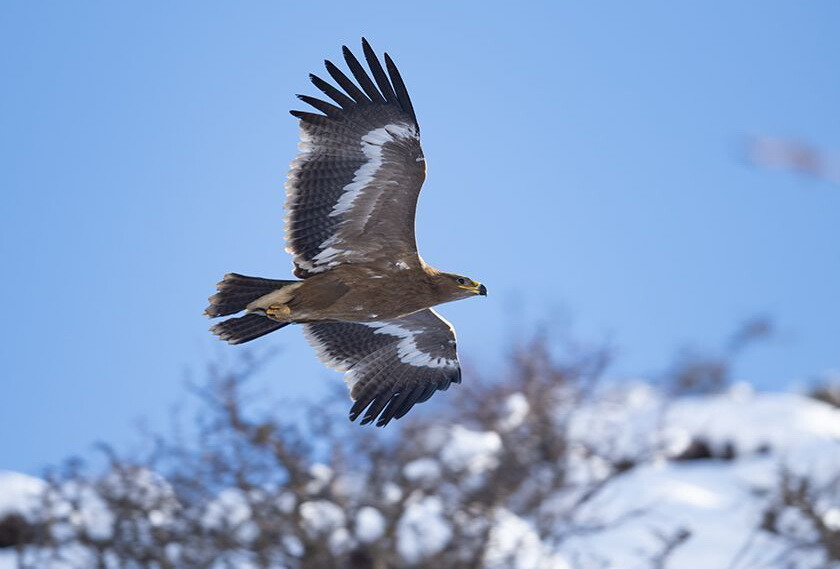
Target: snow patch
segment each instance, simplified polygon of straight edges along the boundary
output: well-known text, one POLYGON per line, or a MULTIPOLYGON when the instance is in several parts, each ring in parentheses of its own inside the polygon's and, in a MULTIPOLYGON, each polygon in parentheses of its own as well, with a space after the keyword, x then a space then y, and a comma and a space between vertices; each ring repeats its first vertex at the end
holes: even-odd
POLYGON ((410 564, 416 563, 441 551, 449 542, 452 536, 452 530, 450 525, 443 516, 444 511, 442 499, 437 496, 428 496, 411 502, 407 507, 398 523, 397 532, 397 549, 403 559, 410 564))
POLYGON ((10 514, 17 514, 27 518, 40 505, 43 493, 47 487, 47 483, 38 478, 19 473, 7 471, 0 471, 0 518, 10 514))
POLYGON ((501 438, 498 433, 491 431, 482 432, 469 429, 459 425, 451 427, 449 440, 442 448, 440 454, 442 460, 451 470, 467 470, 473 473, 478 473, 494 468, 498 463, 497 455, 501 449, 502 445, 501 438))
POLYGON ((375 508, 367 506, 362 508, 357 512, 355 520, 355 529, 356 537, 363 543, 371 543, 381 538, 385 531, 386 527, 386 521, 382 514, 375 508))
POLYGON ((425 457, 410 462, 405 465, 403 469, 403 473, 407 479, 416 482, 431 482, 440 478, 441 470, 439 463, 431 458, 425 457))
POLYGON ((553 552, 543 543, 531 524, 507 510, 502 509, 496 512, 493 521, 493 526, 488 537, 488 546, 483 560, 483 569, 570 569, 570 566, 563 557, 553 552))
POLYGON ((326 500, 307 501, 300 505, 300 514, 302 518, 304 527, 309 534, 313 537, 331 532, 345 525, 345 515, 343 509, 331 501, 326 500))
POLYGON ((524 394, 520 393, 514 393, 505 400, 503 408, 504 412, 504 416, 499 420, 499 428, 503 431, 510 431, 521 425, 524 421, 530 409, 528 401, 524 394))

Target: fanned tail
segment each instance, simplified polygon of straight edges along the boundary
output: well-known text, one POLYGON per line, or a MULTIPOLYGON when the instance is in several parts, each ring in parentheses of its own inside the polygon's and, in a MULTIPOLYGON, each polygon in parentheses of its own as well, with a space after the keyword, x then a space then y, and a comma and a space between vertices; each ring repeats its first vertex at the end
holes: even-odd
MULTIPOLYGON (((209 298, 210 305, 204 311, 208 317, 226 316, 246 310, 249 304, 266 295, 282 289, 299 281, 269 279, 246 276, 229 272, 217 286, 218 292, 209 298)), ((286 322, 278 322, 265 316, 260 309, 240 317, 230 318, 213 326, 210 330, 221 339, 231 344, 241 344, 255 339, 288 325, 286 322)))
POLYGON ((217 285, 218 292, 209 298, 210 305, 203 311, 210 318, 234 314, 243 310, 252 302, 265 295, 300 281, 266 279, 257 277, 250 277, 234 273, 229 273, 217 285))

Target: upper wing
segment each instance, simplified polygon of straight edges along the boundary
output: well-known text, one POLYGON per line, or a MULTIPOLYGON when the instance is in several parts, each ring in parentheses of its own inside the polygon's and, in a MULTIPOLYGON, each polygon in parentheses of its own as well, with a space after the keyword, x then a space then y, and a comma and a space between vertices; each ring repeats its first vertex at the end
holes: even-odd
POLYGON ((330 367, 344 372, 354 404, 350 412, 350 420, 354 420, 367 408, 362 424, 370 423, 378 417, 377 426, 384 426, 392 419, 401 419, 415 404, 428 400, 436 390, 446 390, 452 382, 460 383, 461 373, 456 351, 456 340, 453 326, 431 309, 427 309, 396 319, 369 323, 324 322, 304 324, 304 334, 317 351, 319 358, 330 367))
POLYGON ((297 97, 325 114, 291 111, 300 121, 300 154, 292 164, 287 183, 286 250, 293 255, 297 276, 302 278, 342 263, 382 260, 419 265, 414 232, 414 221, 417 198, 425 177, 425 162, 419 140, 419 127, 406 88, 392 60, 385 54, 387 75, 369 44, 363 39, 363 50, 375 84, 349 49, 343 46, 344 57, 358 85, 329 61, 325 62, 328 73, 344 92, 312 74, 312 83, 339 106, 301 94, 297 97))

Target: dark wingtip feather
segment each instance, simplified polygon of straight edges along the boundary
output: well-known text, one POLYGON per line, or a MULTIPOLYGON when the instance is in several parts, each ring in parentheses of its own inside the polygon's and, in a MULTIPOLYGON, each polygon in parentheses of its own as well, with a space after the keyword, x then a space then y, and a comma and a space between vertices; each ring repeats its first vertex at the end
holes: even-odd
POLYGON ((392 103, 398 103, 397 97, 390 82, 387 77, 374 51, 365 38, 362 38, 363 53, 380 91, 384 96, 387 102, 392 103))
MULTIPOLYGON (((355 421, 369 405, 372 399, 372 396, 364 396, 357 399, 351 409, 349 415, 350 421, 355 421)), ((367 424, 364 420, 360 424, 367 424)))
POLYGON ((422 403, 430 399, 433 394, 438 390, 438 384, 429 384, 418 397, 416 404, 422 403))
POLYGON ((407 89, 401 76, 395 64, 387 52, 385 52, 384 57, 390 78, 396 92, 397 98, 403 110, 410 115, 419 131, 419 126, 417 120, 407 89))
POLYGON ((401 403, 410 392, 410 389, 404 389, 392 396, 388 401, 386 405, 379 414, 379 417, 376 424, 377 427, 383 427, 387 425, 394 416, 396 410, 401 404, 401 403))
POLYGON ((349 420, 352 422, 356 420, 359 416, 366 406, 366 404, 363 404, 362 400, 357 400, 352 407, 349 413, 349 420))
POLYGON ((309 77, 314 86, 320 90, 339 105, 345 109, 350 108, 355 105, 354 100, 321 78, 314 74, 309 74, 309 77))
POLYGON ((303 111, 294 110, 290 110, 289 113, 293 116, 299 119, 305 123, 309 123, 315 125, 321 125, 328 124, 330 119, 326 116, 314 113, 303 111))
POLYGON ((393 397, 393 392, 388 393, 381 393, 374 397, 361 423, 363 426, 373 421, 379 416, 383 409, 393 397))
POLYGON ((335 120, 345 116, 344 112, 351 110, 353 107, 374 104, 394 105, 407 114, 419 132, 416 115, 405 85, 393 61, 387 53, 384 54, 385 67, 380 61, 366 38, 362 37, 362 47, 368 70, 360 62, 347 45, 342 45, 342 54, 350 70, 350 76, 344 72, 330 60, 324 59, 325 68, 333 81, 329 83, 314 74, 309 74, 310 81, 330 99, 339 106, 337 108, 329 102, 313 98, 307 99, 300 98, 325 114, 321 115, 302 111, 294 110, 289 113, 302 121, 319 126, 325 126, 331 123, 324 118, 335 120))
POLYGON ((385 103, 386 101, 358 60, 352 52, 347 46, 342 46, 342 50, 345 61, 359 85, 360 85, 370 100, 375 103, 385 103))
POLYGON ((423 384, 413 383, 404 387, 402 393, 392 399, 388 407, 383 412, 380 418, 381 426, 387 425, 392 419, 396 420, 405 415, 417 402, 424 391, 423 384))
POLYGON ((365 390, 358 394, 349 413, 349 418, 352 423, 362 415, 361 425, 367 425, 375 422, 375 426, 380 427, 386 426, 393 420, 399 420, 418 404, 428 401, 436 391, 445 391, 454 383, 460 383, 461 377, 460 367, 453 371, 441 373, 435 380, 422 382, 410 381, 398 387, 394 386, 378 390, 375 383, 370 383, 365 390))
POLYGON ((337 118, 341 117, 342 109, 323 100, 308 96, 307 95, 297 94, 296 96, 298 99, 320 111, 326 116, 337 118))
POLYGON ((330 60, 325 60, 324 64, 329 74, 339 85, 356 103, 361 105, 370 103, 371 102, 363 92, 335 65, 330 60))

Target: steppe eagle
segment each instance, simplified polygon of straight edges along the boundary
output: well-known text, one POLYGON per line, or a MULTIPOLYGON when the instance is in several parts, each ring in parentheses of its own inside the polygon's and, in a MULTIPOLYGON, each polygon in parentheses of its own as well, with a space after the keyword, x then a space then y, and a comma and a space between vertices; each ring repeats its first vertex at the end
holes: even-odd
POLYGON ((465 276, 442 272, 426 264, 417 252, 414 223, 416 203, 425 177, 425 161, 419 138, 419 126, 405 85, 391 58, 385 53, 385 69, 366 40, 361 40, 370 75, 345 45, 342 53, 355 82, 330 61, 324 63, 336 86, 313 74, 310 79, 332 102, 298 94, 298 98, 321 113, 290 111, 300 122, 300 155, 293 161, 286 185, 286 249, 293 257, 295 281, 258 278, 231 273, 224 276, 204 313, 212 318, 246 312, 216 324, 211 331, 230 344, 242 344, 292 323, 300 324, 323 363, 344 373, 354 402, 349 418, 383 426, 404 416, 415 404, 429 399, 436 390, 444 390, 461 379, 454 328, 431 308, 435 305, 487 293, 485 286, 465 276))

